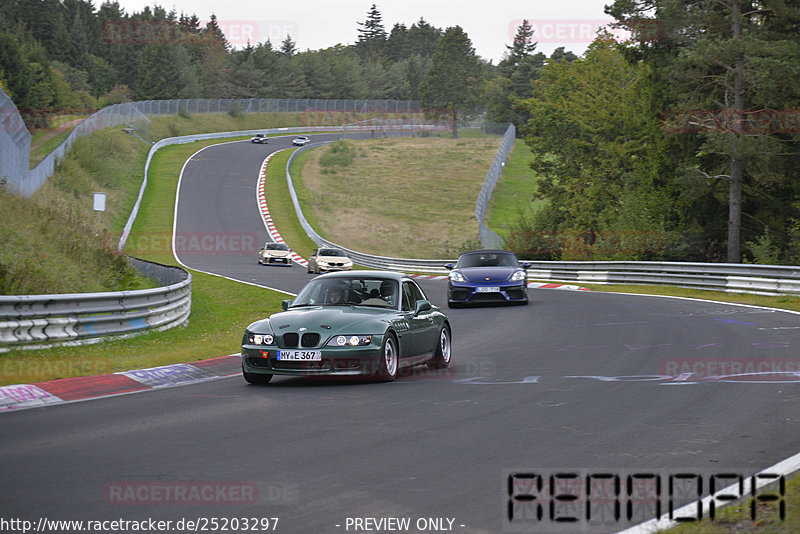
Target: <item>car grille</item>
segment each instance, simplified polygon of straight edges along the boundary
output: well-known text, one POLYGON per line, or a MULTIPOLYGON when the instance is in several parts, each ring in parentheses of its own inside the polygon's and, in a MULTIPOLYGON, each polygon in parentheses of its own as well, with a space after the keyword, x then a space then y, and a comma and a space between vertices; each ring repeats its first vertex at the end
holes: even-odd
POLYGON ((297 347, 298 343, 302 341, 302 347, 316 347, 320 340, 320 334, 311 332, 303 334, 302 338, 296 333, 291 332, 283 335, 283 346, 287 348, 297 347))
POLYGON ((276 360, 272 362, 272 369, 295 370, 330 370, 330 363, 328 360, 316 361, 286 361, 276 360))
POLYGON ((514 299, 522 299, 526 296, 522 290, 514 289, 507 289, 506 292, 509 298, 514 299))
POLYGON ((316 347, 320 340, 320 334, 316 333, 305 333, 302 337, 302 347, 316 347))
POLYGON ((252 366, 253 367, 264 367, 264 368, 268 367, 266 358, 248 357, 247 361, 248 365, 252 366))

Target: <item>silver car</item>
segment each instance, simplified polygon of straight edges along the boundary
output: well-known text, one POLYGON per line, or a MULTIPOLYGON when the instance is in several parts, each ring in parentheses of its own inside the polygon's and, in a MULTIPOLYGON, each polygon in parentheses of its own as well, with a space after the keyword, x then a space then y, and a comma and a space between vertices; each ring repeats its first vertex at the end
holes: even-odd
POLYGON ((292 144, 295 146, 303 146, 307 144, 311 141, 309 137, 305 136, 299 136, 295 138, 294 137, 292 144))

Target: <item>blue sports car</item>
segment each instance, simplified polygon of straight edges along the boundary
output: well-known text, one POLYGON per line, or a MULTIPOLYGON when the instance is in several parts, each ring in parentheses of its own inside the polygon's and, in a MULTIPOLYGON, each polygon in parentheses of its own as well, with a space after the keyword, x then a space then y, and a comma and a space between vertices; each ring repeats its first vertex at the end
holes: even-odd
POLYGON ((531 264, 527 262, 521 264, 512 252, 500 250, 478 250, 462 254, 455 265, 447 263, 446 268, 450 270, 448 288, 448 307, 455 307, 466 304, 476 303, 511 303, 528 304, 527 285, 527 269, 531 264))

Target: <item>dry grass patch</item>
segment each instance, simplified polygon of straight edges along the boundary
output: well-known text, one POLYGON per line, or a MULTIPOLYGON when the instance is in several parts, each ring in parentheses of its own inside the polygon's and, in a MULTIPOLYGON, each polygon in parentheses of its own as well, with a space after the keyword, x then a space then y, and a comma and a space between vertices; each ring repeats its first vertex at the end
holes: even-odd
POLYGON ((392 138, 364 141, 340 141, 352 158, 333 158, 334 164, 323 165, 327 154, 338 149, 332 146, 310 151, 299 178, 306 193, 304 210, 322 236, 345 247, 362 252, 397 257, 440 258, 451 256, 464 247, 475 248, 478 232, 478 224, 475 218, 475 202, 485 176, 499 146, 500 136, 477 139, 407 138, 392 138))

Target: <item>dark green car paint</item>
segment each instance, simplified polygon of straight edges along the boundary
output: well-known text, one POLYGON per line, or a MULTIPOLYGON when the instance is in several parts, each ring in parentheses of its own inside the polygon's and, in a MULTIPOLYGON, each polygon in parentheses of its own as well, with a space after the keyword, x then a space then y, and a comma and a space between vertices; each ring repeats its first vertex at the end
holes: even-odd
MULTIPOLYGON (((274 314, 268 318, 257 321, 248 326, 242 341, 242 365, 246 380, 256 375, 267 378, 271 375, 317 376, 372 376, 378 371, 384 337, 392 334, 398 342, 399 369, 430 363, 436 355, 442 330, 447 322, 445 312, 425 299, 418 299, 411 310, 409 302, 402 302, 399 297, 395 307, 377 307, 355 304, 291 306, 289 301, 284 302, 285 311, 274 314), (302 361, 278 362, 277 350, 296 350, 321 351, 321 361, 302 361), (357 346, 327 346, 330 341, 341 336, 372 336, 369 344, 357 346), (252 335, 273 336, 273 343, 269 345, 249 342, 252 335), (303 337, 307 333, 310 340, 319 334, 319 339, 313 345, 303 346, 303 337)), ((405 284, 414 284, 410 291, 419 291, 419 296, 426 296, 412 278, 398 273, 371 271, 346 272, 318 276, 311 282, 327 280, 342 281, 365 280, 370 284, 383 280, 396 281, 402 293, 405 284)))

